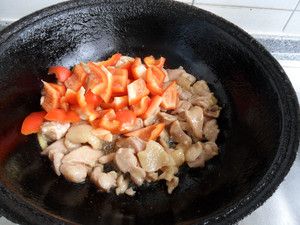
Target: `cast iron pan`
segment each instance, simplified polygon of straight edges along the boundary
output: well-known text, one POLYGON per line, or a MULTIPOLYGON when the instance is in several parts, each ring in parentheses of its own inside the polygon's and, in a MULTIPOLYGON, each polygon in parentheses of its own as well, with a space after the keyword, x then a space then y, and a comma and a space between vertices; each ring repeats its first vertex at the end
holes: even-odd
POLYGON ((260 206, 275 190, 289 170, 294 160, 299 142, 298 105, 297 98, 289 80, 283 70, 267 51, 250 36, 234 25, 208 12, 177 2, 152 0, 142 1, 134 0, 124 1, 106 0, 100 1, 89 0, 62 3, 35 13, 26 17, 0 32, 0 201, 3 215, 20 224, 138 224, 166 225, 171 224, 230 224, 236 222, 260 206), (168 195, 164 183, 141 187, 134 198, 97 192, 96 188, 87 182, 79 185, 74 185, 55 175, 47 159, 40 156, 40 150, 35 136, 26 137, 19 134, 21 122, 28 113, 39 109, 39 99, 41 87, 40 79, 48 79, 47 68, 51 65, 71 66, 80 61, 96 60, 103 59, 116 51, 133 56, 162 55, 167 58, 167 67, 173 68, 181 65, 198 78, 207 80, 223 108, 219 122, 221 130, 218 142, 221 148, 219 156, 210 161, 204 169, 193 169, 183 168, 180 173, 180 185, 172 195, 168 195))

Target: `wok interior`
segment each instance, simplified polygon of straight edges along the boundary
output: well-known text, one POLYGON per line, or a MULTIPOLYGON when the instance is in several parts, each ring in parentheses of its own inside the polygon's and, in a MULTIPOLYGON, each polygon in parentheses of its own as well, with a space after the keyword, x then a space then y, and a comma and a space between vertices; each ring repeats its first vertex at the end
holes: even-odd
POLYGON ((7 188, 38 208, 72 222, 91 224, 169 224, 183 222, 198 222, 242 198, 260 181, 274 158, 279 141, 281 113, 276 91, 268 77, 270 71, 257 60, 254 51, 246 44, 238 41, 239 37, 232 33, 226 32, 214 21, 199 13, 195 17, 179 7, 175 11, 143 8, 143 10, 127 5, 118 10, 113 5, 100 7, 95 6, 72 9, 73 15, 66 11, 36 22, 33 26, 26 27, 20 32, 9 37, 2 49, 0 56, 0 159, 1 163, 0 176, 1 181, 7 188), (50 80, 46 69, 51 65, 71 66, 81 61, 102 59, 117 51, 125 55, 137 56, 154 55, 167 57, 167 68, 182 66, 190 73, 208 82, 223 108, 221 115, 218 121, 221 132, 217 142, 221 148, 219 156, 209 161, 204 169, 190 169, 186 167, 180 171, 180 184, 172 195, 168 195, 162 183, 141 187, 134 198, 98 192, 94 186, 88 183, 78 185, 72 184, 55 175, 47 159, 40 157, 40 151, 35 135, 27 137, 21 136, 19 131, 23 118, 30 112, 40 110, 39 101, 41 86, 41 79, 50 80))

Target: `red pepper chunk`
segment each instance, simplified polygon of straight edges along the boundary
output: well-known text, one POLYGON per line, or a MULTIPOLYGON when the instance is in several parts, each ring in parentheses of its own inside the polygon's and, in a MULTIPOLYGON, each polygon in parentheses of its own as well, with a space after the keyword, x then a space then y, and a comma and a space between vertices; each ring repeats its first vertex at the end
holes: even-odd
POLYGON ((132 63, 131 70, 132 74, 134 79, 138 79, 141 78, 145 79, 146 72, 146 68, 144 64, 142 64, 141 58, 136 58, 134 62, 132 63))
POLYGON ((127 133, 124 134, 124 135, 129 137, 131 136, 138 137, 143 140, 146 141, 152 140, 156 140, 159 136, 163 129, 164 129, 165 125, 164 123, 158 123, 160 124, 155 124, 139 129, 138 130, 127 133))
POLYGON ((144 119, 148 118, 156 112, 160 110, 160 105, 162 101, 162 97, 157 95, 152 98, 149 106, 145 113, 142 116, 143 120, 144 119))
POLYGON ((162 95, 162 100, 161 104, 162 108, 166 109, 167 110, 175 109, 177 104, 178 95, 177 92, 176 83, 174 80, 165 90, 163 94, 162 95))
POLYGON ((72 72, 68 69, 62 66, 51 66, 48 71, 48 74, 55 74, 56 77, 58 81, 63 82, 65 82, 72 74, 72 72))
POLYGON ((112 92, 115 93, 126 93, 127 88, 128 76, 128 71, 125 69, 120 69, 116 68, 112 74, 113 74, 113 79, 112 92))
POLYGON ((160 58, 156 60, 152 55, 144 58, 144 62, 147 66, 148 67, 155 66, 159 68, 163 68, 164 64, 166 60, 164 57, 160 57, 160 58))
POLYGON ((129 106, 130 105, 135 104, 140 101, 140 99, 146 96, 150 93, 146 85, 145 81, 141 78, 140 78, 127 85, 128 97, 129 106))
POLYGON ((148 108, 149 105, 151 101, 149 97, 148 96, 144 96, 138 103, 132 105, 131 107, 133 111, 136 115, 137 116, 139 116, 145 113, 148 108))
POLYGON ((27 135, 35 133, 38 133, 42 124, 44 120, 44 116, 46 115, 46 112, 42 111, 43 112, 33 112, 28 115, 24 120, 22 124, 21 131, 21 132, 23 135, 27 135))
POLYGON ((151 94, 156 95, 161 95, 163 92, 163 85, 161 79, 161 77, 159 80, 153 72, 153 70, 152 68, 148 68, 146 74, 146 80, 148 89, 150 90, 151 94))
POLYGON ((73 90, 74 91, 78 91, 82 85, 83 85, 86 79, 88 74, 86 72, 81 64, 78 64, 74 67, 73 72, 73 73, 64 83, 66 87, 73 90))
POLYGON ((112 57, 104 61, 103 61, 96 63, 95 64, 99 66, 103 65, 104 66, 106 67, 111 66, 115 66, 115 65, 121 57, 123 55, 119 53, 115 53, 117 54, 112 55, 112 57))

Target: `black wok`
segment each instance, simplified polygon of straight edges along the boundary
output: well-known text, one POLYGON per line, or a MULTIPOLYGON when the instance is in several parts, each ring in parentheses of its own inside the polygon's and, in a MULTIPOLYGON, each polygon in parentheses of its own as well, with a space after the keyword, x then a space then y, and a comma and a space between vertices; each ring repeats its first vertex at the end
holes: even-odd
POLYGON ((295 158, 299 140, 299 129, 298 102, 291 84, 283 70, 270 54, 250 36, 234 25, 210 13, 181 3, 170 1, 142 0, 117 1, 111 0, 65 2, 29 15, 0 32, 0 189, 1 211, 3 215, 20 224, 151 224, 156 225, 179 224, 230 224, 236 222, 260 206, 275 190, 289 170, 295 158), (47 159, 41 157, 35 135, 27 137, 20 135, 19 130, 23 119, 30 112, 39 110, 40 80, 46 78, 47 68, 51 65, 71 66, 81 61, 102 59, 117 51, 133 56, 162 55, 167 58, 167 67, 172 68, 182 65, 187 71, 201 79, 205 79, 218 98, 223 109, 219 121, 221 133, 217 141, 221 148, 219 156, 210 161, 204 169, 193 169, 183 168, 179 175, 181 182, 172 195, 168 195, 162 183, 141 187, 134 198, 97 192, 96 188, 87 182, 79 185, 72 184, 55 175, 47 159))

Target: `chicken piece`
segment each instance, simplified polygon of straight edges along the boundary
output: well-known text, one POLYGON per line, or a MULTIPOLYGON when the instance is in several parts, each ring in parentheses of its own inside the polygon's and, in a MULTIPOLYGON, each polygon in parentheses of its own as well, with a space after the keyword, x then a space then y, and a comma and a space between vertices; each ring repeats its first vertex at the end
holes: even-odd
POLYGON ((109 154, 102 156, 99 158, 99 162, 102 164, 106 164, 114 160, 115 156, 115 153, 109 153, 109 154))
POLYGON ((168 76, 170 81, 176 80, 186 71, 183 69, 184 68, 180 66, 179 68, 175 69, 167 69, 168 76))
POLYGON ((177 117, 173 115, 163 112, 160 112, 157 114, 160 121, 164 123, 165 123, 166 126, 170 124, 176 120, 177 120, 177 117))
POLYGON ((37 137, 39 145, 41 148, 43 150, 48 147, 47 139, 45 137, 40 131, 37 135, 37 137))
POLYGON ((177 114, 183 112, 184 112, 190 109, 192 105, 189 101, 179 101, 177 106, 176 109, 171 112, 171 114, 177 114))
POLYGON ((113 133, 112 135, 111 131, 105 129, 99 128, 97 129, 95 129, 91 130, 92 134, 98 138, 103 141, 110 142, 112 142, 113 138, 113 133))
POLYGON ((143 128, 144 124, 144 121, 140 118, 136 118, 135 122, 131 129, 128 131, 133 131, 143 128))
POLYGON ((41 127, 41 132, 44 137, 49 141, 55 141, 60 139, 63 137, 64 137, 70 126, 70 123, 49 122, 44 122, 41 127))
POLYGON ((179 121, 175 121, 171 124, 170 131, 170 136, 175 142, 185 144, 183 145, 190 146, 192 143, 192 139, 182 130, 180 126, 179 121))
POLYGON ((124 176, 123 175, 119 175, 116 182, 117 186, 117 189, 116 187, 115 191, 117 195, 125 193, 125 192, 128 188, 129 183, 128 179, 124 179, 124 176))
POLYGON ((212 107, 213 105, 217 104, 217 100, 216 99, 212 93, 208 93, 207 95, 201 96, 197 95, 193 95, 190 100, 191 104, 193 105, 202 107, 204 109, 208 109, 212 107))
POLYGON ((164 129, 160 134, 159 139, 159 143, 166 149, 170 148, 169 147, 169 143, 170 139, 168 132, 164 129))
POLYGON ((208 117, 217 118, 219 117, 221 109, 222 108, 217 105, 215 105, 211 106, 211 107, 204 110, 204 115, 208 117))
POLYGON ((168 192, 170 195, 177 186, 178 186, 179 182, 179 178, 174 176, 172 180, 171 181, 167 181, 166 184, 168 188, 168 192))
POLYGON ((170 167, 166 167, 162 169, 163 173, 157 178, 160 180, 165 179, 163 180, 171 181, 176 173, 178 173, 178 167, 174 166, 168 166, 170 167))
POLYGON ((193 135, 197 138, 202 138, 203 129, 204 117, 203 111, 201 107, 197 106, 194 106, 189 110, 185 112, 186 120, 189 124, 192 129, 193 133, 193 135))
POLYGON ((191 162, 187 162, 187 163, 190 168, 194 168, 201 167, 203 168, 205 165, 205 158, 204 154, 201 154, 201 156, 200 154, 198 158, 191 162))
POLYGON ((158 116, 157 116, 160 111, 160 107, 158 107, 149 117, 145 119, 143 124, 145 125, 143 126, 148 126, 153 124, 157 122, 158 120, 158 116))
POLYGON ((87 176, 89 169, 86 165, 78 163, 79 164, 62 164, 60 167, 60 171, 67 180, 71 182, 78 183, 84 182, 87 176))
POLYGON ((86 165, 90 167, 94 167, 96 164, 96 163, 98 160, 103 154, 101 151, 92 149, 91 147, 87 146, 83 146, 79 148, 72 151, 63 157, 62 162, 64 164, 82 164, 86 165))
POLYGON ((196 80, 196 78, 192 75, 185 72, 181 74, 182 75, 178 77, 176 81, 179 86, 184 90, 190 91, 191 90, 191 86, 196 80))
POLYGON ((142 185, 146 177, 146 173, 145 170, 140 167, 136 166, 137 167, 132 167, 129 172, 130 174, 130 176, 132 180, 135 184, 139 186, 142 185))
POLYGON ((147 142, 146 148, 145 150, 138 153, 138 158, 142 168, 147 172, 154 172, 163 167, 166 166, 170 165, 171 161, 171 159, 168 154, 160 144, 154 141, 150 140, 151 141, 147 142))
POLYGON ((105 173, 103 172, 101 167, 95 167, 92 172, 90 178, 93 183, 102 190, 109 192, 111 188, 113 188, 117 186, 117 182, 116 182, 118 174, 114 171, 110 171, 109 173, 105 173))
POLYGON ((198 80, 200 81, 196 81, 193 85, 191 89, 192 89, 192 93, 200 96, 204 96, 208 94, 209 92, 210 94, 210 90, 208 86, 206 81, 202 80, 198 80))
POLYGON ((119 60, 117 62, 115 66, 117 68, 121 67, 129 62, 133 62, 134 60, 134 58, 127 56, 121 56, 119 60))
POLYGON ((157 181, 158 179, 158 173, 156 172, 147 172, 146 175, 146 181, 149 182, 157 181))
POLYGON ((179 167, 180 166, 185 162, 185 158, 184 149, 180 148, 182 149, 176 149, 173 151, 169 153, 172 158, 174 161, 175 165, 179 167))
POLYGON ((143 140, 137 137, 132 136, 132 137, 125 138, 121 138, 116 142, 116 146, 120 148, 131 148, 135 150, 135 152, 138 152, 144 150, 146 146, 146 142, 143 140))
POLYGON ((53 165, 55 173, 59 176, 61 175, 60 168, 60 167, 62 163, 62 159, 64 156, 68 151, 64 144, 64 140, 62 139, 60 139, 50 145, 40 153, 43 155, 47 155, 49 159, 53 162, 53 165))
POLYGON ((69 149, 67 150, 71 150, 70 151, 78 148, 82 146, 80 145, 82 144, 74 143, 65 138, 64 141, 64 145, 69 149))
POLYGON ((92 126, 91 126, 87 124, 79 124, 77 125, 73 125, 73 126, 69 128, 68 132, 66 134, 66 139, 67 139, 71 142, 79 144, 83 144, 86 143, 90 144, 93 148, 94 149, 101 149, 103 141, 96 137, 92 132, 93 129, 92 126))
POLYGON ((198 142, 194 144, 188 148, 185 152, 185 159, 187 162, 191 162, 196 160, 201 154, 204 154, 203 148, 201 142, 198 142))
POLYGON ((187 90, 186 90, 181 87, 182 86, 176 85, 176 87, 179 99, 182 100, 188 100, 192 97, 192 93, 187 90))
POLYGON ((203 148, 205 157, 205 161, 209 160, 215 156, 218 155, 218 145, 217 147, 216 143, 212 142, 207 142, 203 144, 203 148))
POLYGON ((217 138, 219 131, 217 123, 218 122, 214 119, 207 121, 204 125, 203 129, 203 133, 205 137, 208 141, 215 142, 217 138))
POLYGON ((126 194, 130 196, 134 196, 136 192, 136 191, 133 190, 131 186, 130 188, 125 191, 125 195, 126 194))
POLYGON ((130 172, 131 169, 138 166, 138 162, 136 156, 134 155, 135 151, 133 148, 119 148, 116 153, 115 156, 115 163, 117 166, 123 173, 130 172))
POLYGON ((168 73, 166 69, 162 68, 160 69, 164 72, 165 76, 164 83, 167 82, 169 82, 170 81, 168 73))

